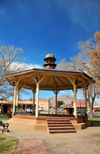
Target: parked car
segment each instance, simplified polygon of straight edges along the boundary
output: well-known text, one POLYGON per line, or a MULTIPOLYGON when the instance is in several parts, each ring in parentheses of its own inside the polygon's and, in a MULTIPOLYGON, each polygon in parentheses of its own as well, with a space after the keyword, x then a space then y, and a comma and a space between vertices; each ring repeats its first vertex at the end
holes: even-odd
POLYGON ((84 117, 85 113, 86 112, 79 111, 77 111, 77 115, 83 115, 84 117))
POLYGON ((41 107, 37 110, 41 111, 44 111, 43 107, 41 107))
POLYGON ((93 110, 96 112, 97 112, 100 110, 98 109, 93 110))
POLYGON ((82 112, 83 115, 85 115, 85 112, 82 112))
MULTIPOLYGON (((33 111, 32 109, 28 108, 24 110, 26 111, 24 112, 28 113, 32 113, 33 111)), ((36 110, 34 110, 34 114, 35 114, 36 110)), ((40 113, 40 111, 38 110, 39 115, 40 113)))
POLYGON ((24 110, 28 113, 32 113, 32 109, 30 108, 28 108, 24 110))

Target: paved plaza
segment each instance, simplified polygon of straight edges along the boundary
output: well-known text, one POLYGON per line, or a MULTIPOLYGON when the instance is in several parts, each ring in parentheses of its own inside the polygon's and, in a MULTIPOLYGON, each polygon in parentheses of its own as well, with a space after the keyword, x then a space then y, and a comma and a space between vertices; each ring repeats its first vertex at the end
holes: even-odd
MULTIPOLYGON (((100 154, 100 142, 96 140, 95 141, 95 137, 100 137, 100 122, 94 123, 94 126, 90 127, 86 127, 88 128, 82 130, 78 130, 77 133, 68 133, 54 134, 50 134, 46 131, 41 131, 33 130, 35 131, 29 130, 24 130, 20 128, 16 128, 11 126, 9 128, 10 132, 4 132, 4 135, 17 138, 20 140, 17 150, 15 154, 100 154)), ((0 132, 1 134, 3 133, 1 132, 0 132)))

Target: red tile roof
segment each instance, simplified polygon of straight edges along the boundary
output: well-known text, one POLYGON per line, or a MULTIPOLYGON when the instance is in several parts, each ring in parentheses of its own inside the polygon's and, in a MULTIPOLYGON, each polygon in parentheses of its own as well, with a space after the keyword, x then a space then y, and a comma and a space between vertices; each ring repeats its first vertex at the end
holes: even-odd
MULTIPOLYGON (((77 102, 77 106, 81 106, 85 107, 85 102, 77 102)), ((74 106, 74 101, 73 104, 72 106, 74 106)))

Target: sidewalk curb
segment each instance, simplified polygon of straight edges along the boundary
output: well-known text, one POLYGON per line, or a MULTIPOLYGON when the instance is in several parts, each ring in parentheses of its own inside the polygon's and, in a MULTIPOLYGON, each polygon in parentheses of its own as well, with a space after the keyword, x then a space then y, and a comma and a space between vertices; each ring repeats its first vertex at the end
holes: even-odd
POLYGON ((16 152, 14 153, 16 154, 20 154, 22 143, 23 140, 19 140, 19 141, 16 152))

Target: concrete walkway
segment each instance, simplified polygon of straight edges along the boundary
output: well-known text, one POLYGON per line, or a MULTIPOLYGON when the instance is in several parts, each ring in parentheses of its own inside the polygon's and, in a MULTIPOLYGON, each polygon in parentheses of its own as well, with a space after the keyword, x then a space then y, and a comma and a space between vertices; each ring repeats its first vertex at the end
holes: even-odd
MULTIPOLYGON (((9 128, 10 132, 4 132, 3 134, 8 136, 18 138, 20 141, 17 150, 15 154, 100 154, 100 142, 94 139, 96 137, 100 137, 100 122, 94 123, 95 126, 89 127, 88 127, 85 129, 77 131, 77 133, 70 133, 54 134, 50 134, 46 131, 36 131, 28 130, 12 127, 10 126, 9 128)), ((0 130, 0 134, 2 134, 1 132, 0 130)))

